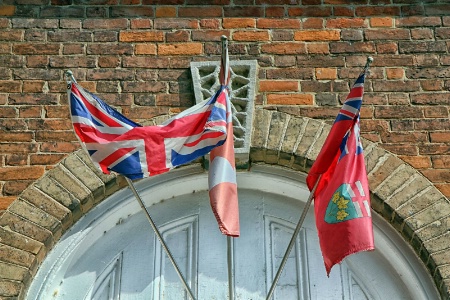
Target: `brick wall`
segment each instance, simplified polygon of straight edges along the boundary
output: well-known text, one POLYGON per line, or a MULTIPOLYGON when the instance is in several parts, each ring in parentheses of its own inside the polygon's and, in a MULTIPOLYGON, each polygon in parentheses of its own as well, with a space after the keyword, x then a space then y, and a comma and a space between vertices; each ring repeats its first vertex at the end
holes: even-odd
POLYGON ((257 59, 259 66, 256 106, 311 118, 333 120, 350 84, 360 71, 369 55, 375 58, 367 82, 361 125, 364 136, 397 155, 425 175, 437 188, 450 198, 450 92, 450 5, 447 0, 408 1, 402 0, 309 0, 247 1, 213 0, 206 6, 200 0, 100 0, 94 1, 72 0, 3 0, 0 5, 0 211, 4 209, 29 185, 79 146, 71 130, 65 90, 64 70, 71 69, 80 83, 131 118, 141 123, 157 115, 172 114, 192 105, 194 101, 189 65, 191 61, 218 60, 220 52, 220 35, 229 36, 231 59, 257 59))

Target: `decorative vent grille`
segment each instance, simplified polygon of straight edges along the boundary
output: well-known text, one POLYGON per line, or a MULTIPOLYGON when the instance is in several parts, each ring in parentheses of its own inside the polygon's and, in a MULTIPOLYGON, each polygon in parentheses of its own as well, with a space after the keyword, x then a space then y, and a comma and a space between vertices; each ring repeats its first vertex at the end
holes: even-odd
MULTIPOLYGON (((246 61, 230 61, 231 73, 230 82, 229 86, 231 98, 233 117, 233 125, 235 144, 236 167, 242 168, 248 166, 251 137, 251 129, 253 118, 254 104, 256 81, 256 72, 257 60, 248 60, 246 61)), ((219 77, 220 61, 209 61, 207 62, 191 62, 191 70, 194 87, 196 102, 198 103, 213 96, 220 86, 219 77)))

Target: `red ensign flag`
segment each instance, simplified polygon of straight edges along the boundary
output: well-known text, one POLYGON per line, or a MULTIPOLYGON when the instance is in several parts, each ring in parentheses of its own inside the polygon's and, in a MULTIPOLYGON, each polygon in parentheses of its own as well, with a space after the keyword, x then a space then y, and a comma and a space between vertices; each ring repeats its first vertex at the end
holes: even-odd
POLYGON ((316 224, 321 248, 327 274, 329 274, 333 265, 339 263, 348 255, 361 251, 374 250, 374 241, 370 205, 370 199, 367 176, 359 131, 359 113, 362 102, 365 74, 363 73, 358 78, 339 113, 327 138, 320 152, 307 177, 307 185, 311 191, 318 179, 319 181, 314 196, 316 224))

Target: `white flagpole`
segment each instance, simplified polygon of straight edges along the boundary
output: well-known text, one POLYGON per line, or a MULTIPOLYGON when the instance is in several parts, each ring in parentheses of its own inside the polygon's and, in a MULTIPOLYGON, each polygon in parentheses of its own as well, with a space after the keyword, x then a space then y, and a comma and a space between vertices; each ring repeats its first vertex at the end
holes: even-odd
POLYGON ((315 183, 313 188, 310 193, 300 218, 295 229, 283 258, 274 279, 267 296, 265 300, 270 300, 276 287, 277 283, 286 263, 290 253, 295 243, 295 241, 300 230, 306 217, 308 211, 314 197, 314 194, 322 175, 320 175, 315 183))
POLYGON ((196 300, 191 290, 173 257, 162 236, 152 219, 140 196, 136 190, 133 183, 129 178, 125 177, 129 186, 139 203, 141 207, 145 213, 148 220, 156 235, 168 257, 175 269, 183 284, 185 289, 192 300, 196 300))

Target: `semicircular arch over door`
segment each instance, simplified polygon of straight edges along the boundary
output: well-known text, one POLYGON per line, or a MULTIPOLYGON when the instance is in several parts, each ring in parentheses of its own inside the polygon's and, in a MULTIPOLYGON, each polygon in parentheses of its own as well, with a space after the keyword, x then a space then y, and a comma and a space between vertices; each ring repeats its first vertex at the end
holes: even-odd
MULTIPOLYGON (((123 189, 108 198, 85 215, 63 235, 59 242, 46 258, 34 279, 28 293, 28 299, 188 299, 174 270, 164 253, 144 215, 129 189, 123 189)), ((378 216, 374 216, 376 251, 351 255, 340 265, 333 268, 330 278, 326 277, 319 247, 312 208, 309 213, 275 291, 274 299, 439 299, 433 283, 426 270, 410 248, 392 228, 378 216)), ((198 299, 227 299, 227 271, 226 237, 220 234, 209 204, 207 190, 207 175, 198 165, 179 169, 168 174, 140 181, 136 185, 151 214, 161 231, 184 275, 198 299)), ((233 241, 236 299, 264 299, 281 260, 309 193, 304 183, 304 175, 280 167, 254 166, 251 171, 238 172, 239 199, 241 227, 241 236, 233 241)))

